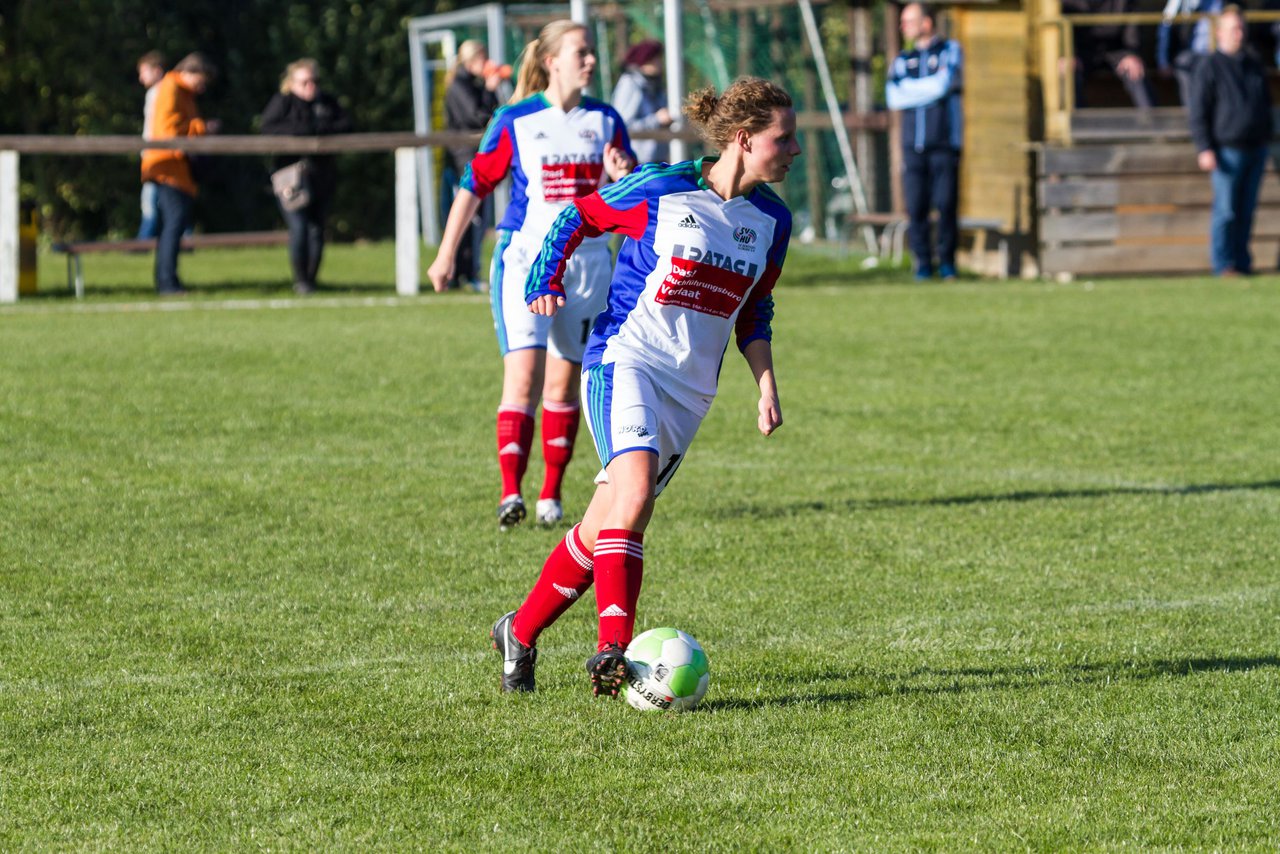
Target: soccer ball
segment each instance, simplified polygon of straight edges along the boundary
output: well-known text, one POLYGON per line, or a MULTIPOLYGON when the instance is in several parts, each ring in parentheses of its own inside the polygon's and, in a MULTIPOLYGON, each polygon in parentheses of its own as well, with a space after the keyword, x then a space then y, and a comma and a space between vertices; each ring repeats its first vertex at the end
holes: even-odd
POLYGON ((693 709, 706 693, 709 683, 709 663, 705 652, 692 636, 673 628, 657 628, 646 631, 634 638, 625 652, 628 668, 624 697, 631 706, 642 711, 687 711, 693 709))

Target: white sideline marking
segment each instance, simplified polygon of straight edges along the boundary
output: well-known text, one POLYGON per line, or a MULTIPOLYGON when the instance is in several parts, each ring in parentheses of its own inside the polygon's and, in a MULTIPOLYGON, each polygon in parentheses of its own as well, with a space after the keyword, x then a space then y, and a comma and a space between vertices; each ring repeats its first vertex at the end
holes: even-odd
POLYGON ((438 306, 443 304, 489 302, 488 296, 483 294, 450 295, 447 299, 426 297, 337 297, 275 298, 244 300, 189 300, 183 299, 130 303, 111 303, 64 305, 22 304, 0 308, 0 316, 27 314, 99 314, 204 311, 245 311, 316 308, 360 308, 414 306, 438 306))

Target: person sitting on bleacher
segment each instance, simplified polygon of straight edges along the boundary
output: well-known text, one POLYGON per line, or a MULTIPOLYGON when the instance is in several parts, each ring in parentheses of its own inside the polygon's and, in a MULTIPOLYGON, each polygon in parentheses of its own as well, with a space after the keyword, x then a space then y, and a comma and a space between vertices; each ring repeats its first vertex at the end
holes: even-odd
MULTIPOLYGON (((1074 44, 1075 60, 1073 72, 1075 77, 1076 107, 1088 106, 1084 83, 1087 75, 1105 67, 1112 70, 1120 80, 1133 105, 1141 109, 1150 109, 1155 103, 1140 52, 1140 36, 1137 24, 1104 24, 1074 27, 1074 44)), ((1104 14, 1111 15, 1126 14, 1132 11, 1132 0, 1062 0, 1061 5, 1063 14, 1104 14)))

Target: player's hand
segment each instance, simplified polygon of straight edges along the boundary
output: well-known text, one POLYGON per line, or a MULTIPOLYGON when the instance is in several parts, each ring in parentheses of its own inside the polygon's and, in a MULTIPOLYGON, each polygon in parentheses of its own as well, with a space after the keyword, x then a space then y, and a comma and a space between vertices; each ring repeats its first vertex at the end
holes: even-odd
POLYGON ((565 300, 563 296, 555 295, 541 295, 529 303, 529 309, 532 313, 549 317, 554 316, 558 309, 564 306, 565 300))
POLYGON ((1216 154, 1211 148, 1198 153, 1197 158, 1197 165, 1202 171, 1211 172, 1217 168, 1216 154))
POLYGON ((758 429, 764 436, 768 436, 784 423, 778 398, 771 396, 761 396, 758 405, 758 429))
POLYGON ((443 252, 439 252, 427 271, 427 276, 431 283, 435 292, 442 292, 446 290, 449 282, 453 277, 455 265, 453 257, 443 252))
POLYGON ((606 173, 612 181, 616 181, 630 173, 636 167, 636 161, 622 149, 613 145, 611 142, 605 145, 604 156, 604 165, 606 173))

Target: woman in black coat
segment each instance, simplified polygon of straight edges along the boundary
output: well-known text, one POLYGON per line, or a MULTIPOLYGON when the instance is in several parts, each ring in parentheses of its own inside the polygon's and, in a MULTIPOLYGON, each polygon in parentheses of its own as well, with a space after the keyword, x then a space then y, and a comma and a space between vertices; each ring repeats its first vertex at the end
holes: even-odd
MULTIPOLYGON (((306 294, 314 291, 324 245, 324 225, 336 186, 336 166, 333 155, 314 156, 282 155, 275 158, 273 169, 277 171, 300 160, 305 161, 305 181, 310 201, 292 211, 282 202, 282 211, 289 230, 289 253, 296 293, 306 294)), ((349 132, 352 126, 349 117, 333 96, 321 91, 318 86, 318 65, 313 59, 301 59, 289 64, 281 80, 280 92, 272 97, 262 114, 261 132, 268 135, 319 135, 349 132)))
MULTIPOLYGON (((491 62, 486 47, 477 40, 466 40, 459 47, 455 64, 446 83, 445 102, 446 127, 450 130, 479 132, 485 129, 499 105, 497 90, 502 81, 510 76, 510 66, 497 66, 491 62)), ((461 239, 456 253, 454 288, 463 282, 476 289, 480 288, 478 270, 484 226, 485 208, 492 203, 487 197, 461 239)), ((448 148, 449 160, 442 208, 446 219, 456 191, 459 178, 478 150, 476 145, 461 145, 448 148)))

